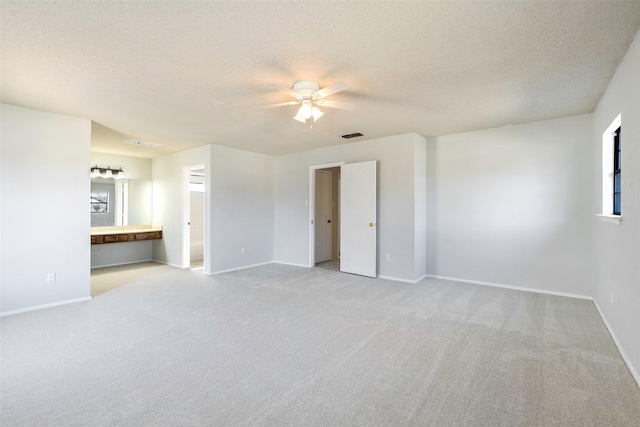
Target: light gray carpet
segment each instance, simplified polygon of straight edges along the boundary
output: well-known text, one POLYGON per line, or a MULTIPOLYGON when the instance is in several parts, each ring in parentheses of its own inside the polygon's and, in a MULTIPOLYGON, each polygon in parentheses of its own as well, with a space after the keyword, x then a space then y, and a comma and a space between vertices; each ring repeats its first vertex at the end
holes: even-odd
POLYGON ((128 284, 102 294, 90 301, 2 318, 0 421, 1 426, 249 426, 461 426, 626 426, 637 425, 640 418, 640 393, 591 301, 566 298, 436 280, 408 284, 348 275, 318 268, 310 269, 274 264, 211 277, 158 264, 128 284))
POLYGON ((332 260, 321 262, 316 264, 314 267, 327 269, 335 271, 340 271, 340 259, 334 259, 336 260, 332 260))
POLYGON ((136 282, 141 277, 151 273, 151 269, 157 269, 159 265, 154 262, 143 262, 139 263, 117 266, 105 267, 92 269, 91 274, 91 296, 95 297, 103 293, 111 291, 119 287, 136 282))

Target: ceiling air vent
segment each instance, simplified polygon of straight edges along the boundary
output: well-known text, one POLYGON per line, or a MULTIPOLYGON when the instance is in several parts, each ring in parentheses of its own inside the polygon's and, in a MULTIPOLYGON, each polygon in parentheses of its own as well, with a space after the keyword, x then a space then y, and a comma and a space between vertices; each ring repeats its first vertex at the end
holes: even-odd
POLYGON ((132 140, 128 140, 123 142, 123 144, 138 146, 147 147, 160 147, 162 144, 145 141, 133 139, 132 140))
POLYGON ((342 135, 342 138, 349 139, 357 137, 360 137, 364 135, 361 133, 357 132, 355 133, 354 133, 342 135))

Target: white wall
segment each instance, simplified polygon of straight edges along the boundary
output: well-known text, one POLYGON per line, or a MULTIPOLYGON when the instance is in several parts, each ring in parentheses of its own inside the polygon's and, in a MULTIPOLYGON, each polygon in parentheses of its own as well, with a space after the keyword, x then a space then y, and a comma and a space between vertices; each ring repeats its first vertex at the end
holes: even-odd
POLYGON ((154 159, 152 163, 154 184, 154 223, 162 225, 164 230, 162 241, 153 241, 154 259, 178 266, 184 265, 182 249, 183 241, 183 208, 182 167, 205 163, 205 231, 205 273, 211 273, 273 261, 273 157, 214 145, 209 145, 154 159), (245 253, 240 252, 245 247, 245 253))
POLYGON ((426 235, 416 234, 416 214, 422 208, 416 209, 416 159, 426 164, 425 154, 426 140, 418 134, 408 134, 351 143, 305 152, 276 157, 275 194, 275 261, 306 266, 309 262, 309 207, 304 205, 309 199, 309 166, 346 162, 378 160, 378 275, 404 280, 415 280, 425 273, 419 270, 424 267, 424 260, 416 260, 416 247, 425 245, 426 235), (383 260, 386 253, 391 255, 390 261, 383 260))
POLYGON ((591 296, 590 286, 592 194, 592 153, 590 149, 592 115, 579 116, 433 138, 431 150, 435 152, 435 160, 429 172, 434 202, 431 230, 435 241, 429 253, 436 256, 430 265, 432 275, 585 296, 591 296))
POLYGON ((91 268, 97 268, 109 266, 128 264, 150 261, 153 259, 152 245, 152 241, 135 241, 133 242, 114 243, 91 245, 91 268))
MULTIPOLYGON (((175 266, 181 267, 189 261, 183 258, 183 240, 184 226, 186 222, 184 206, 186 196, 183 178, 183 167, 205 164, 205 230, 211 230, 211 219, 210 210, 206 208, 210 203, 211 183, 210 179, 211 157, 211 146, 207 145, 161 157, 152 160, 153 191, 153 224, 163 225, 163 239, 153 241, 153 259, 175 266)), ((210 272, 210 260, 205 259, 204 272, 210 272)), ((205 236, 205 245, 209 247, 211 241, 210 234, 205 236)))
POLYGON ((436 140, 432 137, 427 138, 426 179, 426 214, 427 218, 426 225, 426 271, 430 274, 435 274, 437 262, 436 225, 436 159, 436 140))
POLYGON ((274 261, 274 157, 213 145, 211 149, 211 250, 209 255, 204 255, 211 261, 211 272, 215 272, 274 261), (245 254, 241 253, 241 248, 245 248, 245 254))
POLYGON ((592 136, 592 153, 595 158, 592 164, 592 177, 594 184, 592 214, 601 212, 602 189, 601 178, 602 134, 618 114, 622 114, 622 225, 617 225, 604 222, 592 215, 594 258, 593 267, 594 283, 593 295, 596 301, 625 354, 628 363, 632 365, 636 380, 640 385, 640 334, 637 329, 640 324, 640 77, 640 36, 637 35, 609 85, 594 114, 594 124, 592 136))
MULTIPOLYGON (((137 242, 132 242, 96 245, 91 245, 91 267, 95 268, 113 265, 123 264, 147 261, 153 259, 152 250, 152 241, 141 241, 137 242)), ((152 163, 151 159, 142 158, 95 152, 91 151, 90 160, 87 170, 96 165, 105 168, 108 166, 113 169, 122 168, 127 179, 136 180, 152 180, 152 163)), ((140 225, 134 221, 129 225, 140 225)))
POLYGON ((413 275, 415 279, 424 277, 427 273, 427 246, 427 230, 428 226, 427 205, 427 142, 425 138, 415 142, 414 171, 414 185, 413 189, 414 193, 414 246, 415 262, 413 275))
POLYGON ((90 121, 1 104, 1 115, 1 218, 1 301, 0 310, 3 314, 28 308, 89 298, 90 292, 90 225, 89 198, 90 188, 89 171, 91 126, 90 121), (46 284, 47 273, 56 273, 56 283, 46 284))

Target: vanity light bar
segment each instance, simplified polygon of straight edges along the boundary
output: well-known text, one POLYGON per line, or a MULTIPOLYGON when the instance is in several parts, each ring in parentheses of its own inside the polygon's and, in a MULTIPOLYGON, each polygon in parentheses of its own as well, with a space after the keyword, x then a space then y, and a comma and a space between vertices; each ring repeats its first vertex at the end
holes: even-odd
POLYGON ((90 171, 90 177, 95 178, 97 177, 102 178, 109 178, 120 179, 125 178, 124 172, 123 172, 122 168, 116 169, 112 169, 108 166, 107 168, 102 168, 97 166, 92 167, 90 171))

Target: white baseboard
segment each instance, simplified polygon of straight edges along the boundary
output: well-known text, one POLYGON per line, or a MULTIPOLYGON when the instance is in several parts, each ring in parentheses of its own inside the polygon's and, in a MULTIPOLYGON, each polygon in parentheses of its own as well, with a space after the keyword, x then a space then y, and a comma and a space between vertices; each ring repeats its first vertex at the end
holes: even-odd
POLYGON ((149 261, 151 261, 162 264, 177 268, 184 269, 190 267, 183 267, 183 266, 167 262, 167 261, 160 260, 156 259, 153 259, 149 261))
POLYGON ((287 265, 299 267, 310 268, 309 265, 303 264, 291 263, 279 261, 273 261, 273 263, 285 265, 287 265))
POLYGON ((608 330, 618 350, 631 373, 639 388, 640 386, 640 375, 631 362, 621 344, 617 338, 614 332, 604 314, 596 300, 592 299, 595 306, 600 316, 608 330))
POLYGON ((418 279, 416 279, 415 283, 417 283, 427 278, 428 276, 425 274, 418 279))
POLYGON ((212 272, 206 272, 203 274, 211 275, 215 275, 230 272, 242 270, 250 268, 256 267, 273 263, 273 261, 268 261, 270 262, 266 262, 255 264, 244 266, 228 269, 212 272))
POLYGON ((414 280, 406 279, 399 278, 390 276, 378 275, 377 278, 388 280, 401 282, 415 284, 419 282, 427 277, 427 275, 423 275, 423 276, 419 278, 414 280))
POLYGON ((189 267, 184 267, 181 265, 171 263, 167 262, 155 261, 172 267, 183 269, 189 269, 189 267))
POLYGON ((68 300, 60 301, 52 303, 44 304, 6 312, 0 313, 0 317, 22 313, 37 310, 58 306, 63 305, 85 301, 93 299, 89 296, 90 297, 86 297, 68 300))
POLYGON ((152 259, 145 259, 143 260, 130 261, 119 263, 117 263, 102 265, 91 266, 91 269, 102 268, 116 266, 134 264, 138 263, 156 261, 152 259))
POLYGON ((492 283, 451 277, 434 275, 426 275, 425 277, 465 283, 487 286, 503 288, 522 291, 545 294, 581 299, 592 300, 594 299, 592 297, 583 295, 560 292, 550 291, 541 289, 533 288, 522 287, 492 283))

